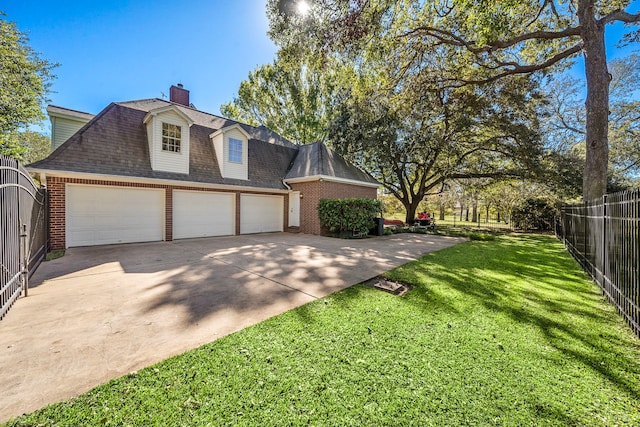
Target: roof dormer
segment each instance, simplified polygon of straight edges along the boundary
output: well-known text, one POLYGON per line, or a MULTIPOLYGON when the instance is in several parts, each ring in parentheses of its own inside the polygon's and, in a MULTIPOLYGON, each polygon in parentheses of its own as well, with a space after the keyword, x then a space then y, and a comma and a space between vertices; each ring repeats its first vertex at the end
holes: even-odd
POLYGON ((248 180, 248 145, 249 135, 238 123, 230 126, 220 129, 210 135, 216 154, 221 173, 224 178, 230 178, 248 180))
POLYGON ((174 105, 170 105, 149 111, 143 121, 147 128, 147 134, 151 167, 155 171, 162 171, 189 174, 190 128, 193 122, 187 115, 174 105))
POLYGON ((47 106, 47 110, 51 123, 51 147, 52 151, 60 146, 94 117, 95 115, 78 111, 52 105, 47 106))

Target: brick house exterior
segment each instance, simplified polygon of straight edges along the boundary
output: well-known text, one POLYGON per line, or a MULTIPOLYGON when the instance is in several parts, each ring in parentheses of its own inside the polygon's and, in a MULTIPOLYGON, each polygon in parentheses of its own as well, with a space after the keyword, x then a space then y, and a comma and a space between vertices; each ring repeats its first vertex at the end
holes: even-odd
MULTIPOLYGON (((244 234, 256 232, 282 231, 321 234, 317 210, 319 199, 326 198, 361 197, 376 198, 378 183, 320 142, 299 147, 264 127, 254 127, 199 111, 190 106, 188 90, 174 86, 171 90, 172 101, 152 99, 110 104, 62 144, 47 158, 29 166, 30 171, 38 175, 49 191, 50 209, 49 215, 51 248, 139 241, 173 240, 180 226, 181 238, 244 234), (138 196, 153 195, 153 206, 135 207, 138 196), (144 234, 148 222, 151 234, 144 234), (197 226, 202 221, 202 234, 197 226), (177 194, 183 202, 176 201, 177 194)), ((64 109, 55 107, 57 113, 64 109)))
POLYGON ((314 180, 316 181, 302 182, 291 185, 292 189, 300 192, 304 200, 304 204, 301 203, 300 218, 300 229, 309 234, 321 234, 322 230, 317 212, 319 201, 326 198, 370 198, 375 199, 377 196, 377 188, 359 186, 345 183, 323 180, 314 180))

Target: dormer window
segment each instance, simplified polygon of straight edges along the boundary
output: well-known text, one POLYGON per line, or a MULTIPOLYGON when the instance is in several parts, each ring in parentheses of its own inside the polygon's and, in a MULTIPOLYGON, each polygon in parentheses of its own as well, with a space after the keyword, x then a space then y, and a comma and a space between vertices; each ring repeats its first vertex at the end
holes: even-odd
POLYGON ((185 174, 189 174, 190 144, 190 128, 194 123, 187 114, 175 105, 171 104, 166 106, 150 110, 144 118, 143 122, 146 126, 149 149, 149 157, 152 170, 185 174))
POLYGON ((181 127, 176 125, 162 122, 162 150, 170 152, 180 153, 181 143, 181 127))
POLYGON ((236 163, 242 163, 242 157, 243 159, 242 152, 243 142, 238 139, 229 137, 229 150, 228 152, 229 162, 236 163))
POLYGON ((249 148, 250 135, 238 123, 222 128, 209 135, 215 150, 216 156, 222 177, 235 179, 248 180, 249 148))

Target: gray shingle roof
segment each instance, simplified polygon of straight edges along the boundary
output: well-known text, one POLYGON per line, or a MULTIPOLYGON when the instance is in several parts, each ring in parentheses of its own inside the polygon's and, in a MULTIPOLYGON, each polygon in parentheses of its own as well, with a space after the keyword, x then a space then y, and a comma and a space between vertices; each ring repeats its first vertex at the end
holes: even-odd
POLYGON ((176 107, 185 114, 196 124, 215 130, 236 124, 238 124, 249 134, 251 138, 279 145, 295 148, 296 145, 279 135, 264 126, 256 127, 218 116, 190 108, 183 105, 156 98, 123 102, 118 102, 115 104, 147 112, 159 108, 171 105, 176 107))
POLYGON ((87 121, 94 117, 94 115, 89 113, 79 111, 53 105, 47 105, 47 112, 52 113, 56 113, 65 115, 78 118, 82 120, 86 120, 87 121))
POLYGON ((360 170, 325 145, 321 141, 316 143, 300 146, 297 157, 284 179, 290 179, 301 178, 311 176, 326 176, 352 180, 374 184, 378 184, 378 182, 368 174, 360 170))
POLYGON ((254 127, 160 99, 148 99, 134 101, 111 103, 47 158, 29 165, 32 169, 64 171, 134 177, 175 180, 179 181, 279 189, 286 188, 281 181, 285 178, 320 175, 331 176, 370 183, 376 183, 371 177, 348 163, 321 143, 312 144, 308 146, 297 146, 264 126, 254 127), (146 128, 143 121, 148 111, 174 104, 194 122, 190 130, 190 154, 189 175, 151 170, 146 128), (208 136, 217 130, 236 124, 240 125, 249 134, 248 153, 248 181, 222 177, 214 148, 208 136))

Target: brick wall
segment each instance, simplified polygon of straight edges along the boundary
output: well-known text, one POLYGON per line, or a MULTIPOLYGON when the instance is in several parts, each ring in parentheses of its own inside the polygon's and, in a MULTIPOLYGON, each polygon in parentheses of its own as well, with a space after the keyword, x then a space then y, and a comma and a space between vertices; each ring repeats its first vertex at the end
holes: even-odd
POLYGON ((47 185, 49 201, 49 230, 50 246, 52 250, 65 248, 65 200, 66 196, 65 191, 65 183, 59 179, 49 178, 47 181, 47 185))
POLYGON ((288 231, 288 195, 280 193, 271 193, 244 191, 234 191, 175 185, 163 185, 97 180, 52 177, 47 176, 47 186, 49 193, 49 201, 50 241, 52 250, 66 248, 66 195, 65 188, 66 184, 79 184, 124 187, 144 188, 165 189, 165 240, 169 241, 173 240, 173 190, 210 191, 232 193, 236 193, 236 234, 240 234, 240 194, 270 194, 284 197, 283 229, 288 231))
POLYGON ((292 184, 291 186, 294 191, 300 191, 302 196, 300 207, 300 231, 304 233, 313 234, 321 234, 321 229, 320 222, 317 210, 320 199, 327 198, 377 198, 377 189, 373 188, 322 180, 322 181, 307 182, 292 184))

